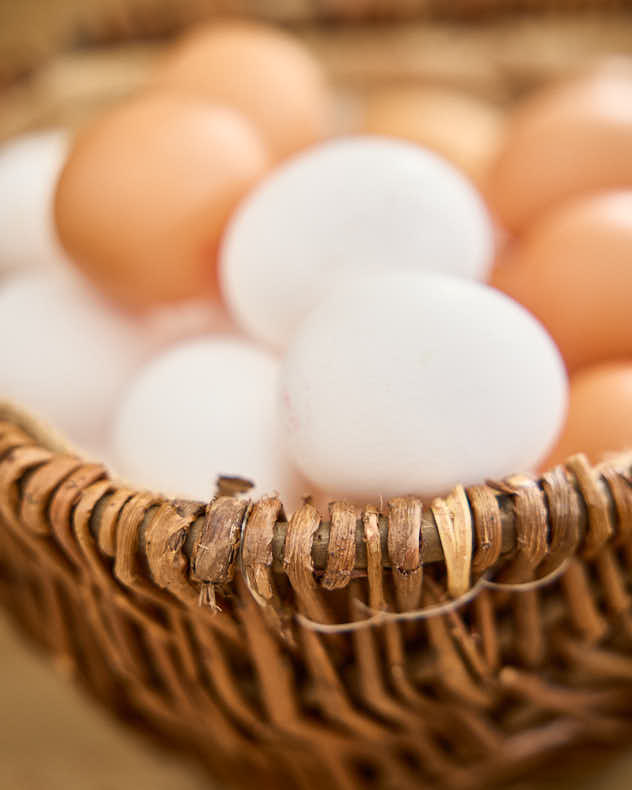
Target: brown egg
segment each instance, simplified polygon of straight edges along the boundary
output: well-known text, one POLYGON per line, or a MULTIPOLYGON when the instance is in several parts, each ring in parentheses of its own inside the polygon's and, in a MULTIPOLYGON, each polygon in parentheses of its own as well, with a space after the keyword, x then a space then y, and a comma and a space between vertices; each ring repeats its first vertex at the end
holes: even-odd
POLYGON ((61 241, 80 269, 125 306, 136 307, 206 295, 216 290, 216 249, 225 221, 238 201, 266 170, 268 161, 262 141, 246 119, 234 110, 172 95, 147 95, 118 106, 79 135, 61 175, 55 199, 55 217, 61 241))
POLYGON ((503 149, 491 171, 485 191, 494 210, 511 230, 520 230, 561 202, 573 196, 601 189, 632 186, 632 67, 613 66, 537 94, 523 103, 509 121, 503 149))
POLYGON ((275 158, 281 158, 322 138, 329 130, 332 100, 320 65, 307 49, 292 37, 274 28, 253 23, 225 22, 199 28, 182 39, 158 67, 151 85, 171 89, 235 107, 245 114, 260 131, 275 158))
POLYGON ((582 366, 610 359, 632 356, 632 190, 600 194, 575 200, 560 207, 532 226, 526 235, 509 246, 492 272, 490 283, 523 304, 546 326, 559 348, 570 372, 582 366))
POLYGON ((556 445, 541 468, 549 468, 575 453, 585 452, 592 463, 598 463, 607 453, 632 450, 632 358, 622 363, 607 363, 580 371, 571 378, 569 407, 566 424, 556 445))
POLYGON ((504 125, 504 113, 493 105, 458 91, 442 88, 418 86, 385 89, 369 96, 366 106, 363 131, 406 139, 435 151, 461 169, 475 182, 481 182, 500 144, 504 125))

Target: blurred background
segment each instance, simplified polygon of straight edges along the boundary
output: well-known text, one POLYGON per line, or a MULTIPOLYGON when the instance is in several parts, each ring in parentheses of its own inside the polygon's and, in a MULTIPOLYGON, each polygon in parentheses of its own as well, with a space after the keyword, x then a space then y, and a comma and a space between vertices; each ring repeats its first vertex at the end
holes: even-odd
POLYGON ((85 2, 28 0, 18 4, 4 0, 0 5, 0 83, 3 87, 0 121, 0 138, 38 126, 80 122, 101 106, 117 101, 144 83, 168 36, 197 20, 208 18, 217 6, 222 16, 233 10, 273 21, 292 29, 324 63, 342 101, 357 99, 376 87, 392 84, 432 85, 462 89, 502 106, 549 80, 571 75, 608 55, 632 52, 632 29, 625 21, 626 0, 522 0, 482 0, 446 2, 439 0, 355 0, 267 0, 263 2, 212 2, 208 0, 188 0, 178 3, 161 0, 89 0, 85 2))

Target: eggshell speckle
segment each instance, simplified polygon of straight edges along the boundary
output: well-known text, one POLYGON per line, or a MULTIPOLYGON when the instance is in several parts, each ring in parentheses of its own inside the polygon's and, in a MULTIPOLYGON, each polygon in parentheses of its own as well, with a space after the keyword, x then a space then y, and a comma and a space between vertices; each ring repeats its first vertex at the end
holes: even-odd
POLYGON ((433 274, 405 272, 367 278, 334 292, 315 309, 300 328, 289 349, 283 366, 281 395, 289 452, 301 471, 318 486, 340 496, 375 498, 413 493, 427 496, 442 492, 459 482, 467 484, 531 469, 547 452, 561 427, 565 411, 566 377, 557 349, 541 326, 521 307, 494 290, 480 284, 433 274))
POLYGON ((22 270, 47 268, 67 265, 65 257, 56 237, 53 219, 53 197, 58 175, 63 165, 68 147, 68 134, 62 130, 51 130, 22 136, 9 141, 0 146, 0 273, 22 270))
POLYGON ((48 274, 32 274, 9 280, 0 290, 0 389, 1 394, 40 414, 73 441, 91 448, 102 442, 106 425, 121 389, 148 351, 149 342, 137 323, 112 310, 92 288, 73 278, 48 274))
POLYGON ((138 307, 213 294, 216 287, 216 249, 225 221, 239 199, 265 171, 268 161, 260 139, 245 119, 235 111, 169 95, 149 95, 128 101, 110 111, 79 136, 61 176, 56 197, 56 222, 64 245, 80 269, 125 306, 138 307))
POLYGON ((504 113, 499 109, 466 93, 439 87, 414 86, 384 89, 371 94, 366 104, 363 131, 370 133, 388 135, 409 140, 434 151, 447 159, 476 182, 482 182, 501 142, 504 123, 504 113))
POLYGON ((632 355, 632 322, 630 318, 630 296, 632 292, 632 189, 581 198, 561 206, 533 225, 521 240, 510 246, 502 256, 491 274, 491 284, 523 304, 546 326, 561 351, 569 370, 604 360, 632 355))
POLYGON ((237 322, 256 339, 282 349, 303 317, 341 278, 363 276, 370 272, 398 269, 428 269, 475 278, 484 277, 490 264, 493 242, 491 225, 479 195, 461 174, 442 159, 407 142, 370 136, 342 139, 319 146, 293 159, 265 179, 243 202, 231 220, 220 253, 220 282, 226 301, 237 322))
POLYGON ((177 495, 207 500, 214 494, 216 478, 221 475, 246 477, 256 484, 253 496, 279 491, 286 502, 296 496, 297 477, 281 449, 277 400, 279 362, 269 354, 240 340, 208 337, 180 344, 152 360, 139 374, 122 402, 113 426, 112 445, 118 471, 133 483, 177 495))
POLYGON ((610 453, 632 450, 632 359, 624 362, 607 363, 578 371, 570 380, 569 412, 563 431, 555 447, 543 466, 547 468, 562 462, 571 455, 580 452, 586 453, 592 463, 597 463, 610 453))
POLYGON ((629 186, 632 182, 632 69, 628 68, 603 68, 590 75, 544 90, 520 105, 508 126, 503 149, 491 172, 486 190, 492 206, 510 229, 521 230, 559 203, 573 196, 597 190, 629 186))
POLYGON ((246 115, 262 134, 274 158, 281 158, 322 138, 331 125, 332 103, 321 66, 308 50, 292 37, 277 29, 259 24, 239 22, 225 22, 198 29, 184 38, 167 56, 156 72, 151 84, 237 108, 246 115))

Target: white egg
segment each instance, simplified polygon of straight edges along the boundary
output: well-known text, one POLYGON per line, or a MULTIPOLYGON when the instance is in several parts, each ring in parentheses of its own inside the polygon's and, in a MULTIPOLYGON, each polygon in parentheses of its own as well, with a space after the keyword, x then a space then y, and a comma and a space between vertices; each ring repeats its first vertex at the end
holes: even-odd
POLYGON ((567 398, 566 374, 559 352, 542 327, 521 306, 487 286, 457 278, 427 273, 397 272, 347 284, 322 302, 305 321, 288 350, 281 377, 281 396, 288 450, 301 471, 316 485, 339 496, 371 498, 410 494, 428 496, 443 492, 458 483, 469 484, 531 469, 548 451, 562 426, 567 398))
POLYGON ((52 205, 57 178, 65 159, 69 143, 67 131, 61 130, 51 130, 22 136, 5 143, 0 147, 0 274, 8 271, 47 267, 60 264, 65 265, 66 258, 57 240, 54 225, 52 205))
POLYGON ((122 403, 113 427, 112 446, 119 473, 134 483, 175 495, 207 500, 213 495, 217 477, 221 475, 245 477, 255 483, 254 497, 277 490, 286 502, 296 494, 297 477, 283 451, 279 428, 278 393, 279 361, 268 353, 237 339, 205 337, 178 345, 152 360, 138 375, 122 403))
POLYGON ((75 442, 90 448, 98 446, 120 391, 148 351, 148 341, 139 324, 113 310, 84 282, 67 274, 33 273, 9 279, 0 291, 0 394, 38 413, 75 442))
POLYGON ((481 198, 465 177, 440 157, 408 142, 372 136, 341 139, 315 147, 280 167, 251 192, 234 215, 226 233, 220 253, 220 280, 224 296, 238 323, 255 338, 280 349, 286 346, 297 324, 313 306, 343 278, 396 269, 431 270, 472 278, 483 278, 490 266, 493 249, 493 229, 481 198))

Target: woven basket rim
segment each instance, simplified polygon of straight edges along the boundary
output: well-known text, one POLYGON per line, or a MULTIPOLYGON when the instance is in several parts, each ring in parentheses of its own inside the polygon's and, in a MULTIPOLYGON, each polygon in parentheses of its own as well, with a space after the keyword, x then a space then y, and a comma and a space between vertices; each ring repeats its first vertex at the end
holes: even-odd
MULTIPOLYGON (((389 522, 392 508, 419 506, 416 564, 444 563, 449 574, 458 576, 457 595, 466 595, 472 587, 472 571, 479 573, 524 551, 524 529, 537 533, 538 524, 545 526, 542 540, 549 541, 549 531, 564 509, 565 531, 576 535, 557 555, 557 565, 578 553, 593 555, 606 543, 615 539, 624 516, 626 490, 632 503, 632 452, 626 452, 592 467, 582 453, 539 476, 515 474, 499 482, 457 488, 445 498, 435 498, 429 508, 415 496, 397 497, 378 508, 374 504, 362 508, 340 501, 329 503, 329 521, 324 520, 308 499, 288 521, 281 501, 273 494, 252 502, 243 496, 217 491, 208 502, 174 499, 122 482, 107 474, 102 477, 112 482, 111 495, 121 488, 133 496, 145 496, 149 510, 163 503, 177 520, 180 512, 196 513, 187 526, 187 539, 180 548, 191 566, 196 582, 221 586, 231 581, 237 568, 243 571, 242 550, 246 525, 258 507, 274 514, 266 547, 272 569, 286 570, 290 561, 287 537, 296 515, 308 510, 307 517, 314 520, 309 551, 313 572, 330 574, 343 546, 331 547, 338 539, 344 517, 353 521, 353 545, 346 550, 353 552, 344 570, 350 580, 352 573, 367 573, 366 532, 367 516, 373 516, 380 544, 385 547, 382 568, 394 568, 398 561, 390 545, 389 522), (459 519, 458 495, 468 516, 459 519), (202 544, 206 555, 201 562, 198 555, 202 544), (528 493, 536 491, 541 495, 532 500, 528 493)), ((82 454, 40 418, 11 401, 0 401, 0 422, 10 423, 30 438, 33 444, 53 453, 51 461, 74 457, 81 460, 82 454)), ((90 526, 98 542, 101 526, 97 517, 90 526)), ((546 553, 543 546, 532 549, 541 553, 536 564, 540 564, 546 553)), ((140 549, 149 565, 148 547, 143 544, 140 549)), ((551 569, 549 561, 543 584, 547 584, 551 569)))

